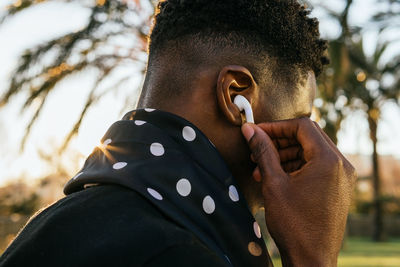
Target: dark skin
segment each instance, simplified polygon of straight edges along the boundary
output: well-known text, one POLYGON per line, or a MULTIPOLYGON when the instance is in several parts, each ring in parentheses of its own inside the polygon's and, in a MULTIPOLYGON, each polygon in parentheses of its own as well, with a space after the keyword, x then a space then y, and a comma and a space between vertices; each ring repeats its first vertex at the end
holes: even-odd
MULTIPOLYGON (((160 102, 155 93, 163 84, 168 83, 173 64, 164 64, 167 68, 158 68, 156 73, 152 72, 151 79, 146 81, 138 107, 149 107, 164 110, 178 115, 194 123, 215 145, 227 164, 240 187, 253 214, 261 208, 265 208, 267 226, 281 253, 284 266, 335 266, 344 231, 354 177, 354 169, 314 123, 309 120, 315 95, 316 83, 313 72, 309 72, 288 90, 282 85, 272 87, 268 80, 257 83, 250 70, 242 65, 211 66, 191 68, 192 74, 184 73, 185 77, 193 77, 186 86, 190 92, 160 102), (239 94, 247 98, 251 104, 256 125, 245 124, 244 117, 233 103, 233 98, 239 94), (298 185, 290 184, 292 177, 296 177, 295 181, 302 181, 298 185), (338 179, 342 183, 335 183, 338 179)), ((179 73, 174 74, 179 77, 179 73)))

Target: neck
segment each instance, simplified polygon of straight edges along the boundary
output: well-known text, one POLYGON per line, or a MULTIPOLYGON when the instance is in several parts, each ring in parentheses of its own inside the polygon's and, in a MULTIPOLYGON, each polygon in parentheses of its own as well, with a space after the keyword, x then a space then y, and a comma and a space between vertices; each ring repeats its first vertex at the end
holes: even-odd
POLYGON ((223 120, 217 105, 216 100, 212 100, 214 97, 213 90, 205 90, 204 87, 198 90, 192 89, 187 97, 177 97, 172 100, 164 101, 156 101, 151 95, 152 91, 156 92, 159 91, 148 87, 143 90, 138 104, 138 108, 150 107, 166 111, 182 117, 196 125, 213 143, 223 158, 240 188, 253 215, 257 212, 262 205, 262 199, 260 185, 252 177, 252 172, 255 166, 250 162, 249 151, 246 142, 241 134, 240 127, 234 126, 223 120), (145 98, 143 94, 147 95, 145 98))

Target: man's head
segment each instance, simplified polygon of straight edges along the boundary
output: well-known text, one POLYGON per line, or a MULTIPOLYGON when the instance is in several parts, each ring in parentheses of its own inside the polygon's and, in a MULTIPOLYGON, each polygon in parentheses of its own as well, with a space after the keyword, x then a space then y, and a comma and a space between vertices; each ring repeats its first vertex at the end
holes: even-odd
MULTIPOLYGON (((329 62, 325 55, 327 45, 325 41, 320 39, 317 20, 308 17, 309 11, 295 0, 167 0, 159 3, 149 42, 149 60, 145 82, 139 103, 139 107, 147 106, 169 111, 185 117, 199 127, 215 144, 237 178, 248 176, 252 168, 247 147, 240 133, 242 118, 238 108, 233 104, 234 97, 239 94, 245 96, 252 106, 256 123, 274 120, 288 119, 308 115, 311 111, 316 86, 315 77, 321 73, 323 66, 329 62)), ((238 182, 247 187, 247 177, 238 182)))

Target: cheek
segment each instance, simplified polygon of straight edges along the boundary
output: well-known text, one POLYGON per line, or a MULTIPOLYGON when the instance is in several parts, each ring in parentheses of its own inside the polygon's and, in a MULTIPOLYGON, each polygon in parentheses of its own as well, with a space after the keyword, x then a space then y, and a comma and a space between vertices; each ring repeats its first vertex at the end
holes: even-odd
POLYGON ((314 100, 316 96, 317 90, 317 86, 316 79, 313 73, 311 71, 308 76, 308 86, 307 86, 309 93, 309 99, 311 108, 312 108, 314 100))
POLYGON ((272 111, 277 110, 273 107, 271 107, 271 102, 265 94, 263 94, 263 95, 259 97, 259 101, 257 103, 253 108, 255 123, 260 123, 270 121, 273 119, 274 112, 272 111))
POLYGON ((312 109, 313 104, 316 96, 316 86, 312 86, 311 90, 310 88, 309 98, 309 100, 308 98, 310 108, 312 109))
POLYGON ((308 94, 304 94, 296 100, 294 104, 294 107, 296 111, 295 114, 296 117, 300 116, 298 115, 310 114, 312 110, 313 102, 313 97, 308 94))
POLYGON ((313 89, 312 91, 309 91, 308 94, 305 95, 303 104, 305 109, 306 108, 309 112, 312 109, 313 103, 315 97, 315 93, 313 89))
POLYGON ((281 120, 293 118, 294 114, 296 113, 294 107, 293 103, 293 99, 287 99, 287 97, 280 95, 265 95, 262 97, 260 97, 259 105, 256 106, 254 111, 255 117, 255 122, 257 123, 268 122, 272 121, 281 120))
POLYGON ((266 107, 266 105, 263 106, 259 108, 257 114, 255 118, 255 122, 258 123, 266 122, 271 120, 270 112, 269 111, 266 107))
POLYGON ((297 117, 301 114, 310 114, 312 111, 313 104, 316 93, 316 86, 309 83, 307 84, 309 85, 298 89, 297 95, 294 99, 293 106, 296 112, 295 111, 297 117))

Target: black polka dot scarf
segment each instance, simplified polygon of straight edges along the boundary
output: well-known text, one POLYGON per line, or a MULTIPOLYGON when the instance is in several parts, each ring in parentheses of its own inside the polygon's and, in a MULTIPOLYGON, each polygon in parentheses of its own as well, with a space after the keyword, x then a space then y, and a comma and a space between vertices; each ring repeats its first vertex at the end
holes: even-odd
POLYGON ((157 207, 163 214, 182 227, 191 232, 209 248, 222 258, 230 266, 269 266, 269 260, 259 227, 250 212, 246 202, 238 188, 236 182, 219 153, 209 139, 196 127, 186 120, 173 114, 158 110, 150 109, 139 109, 126 114, 123 119, 114 123, 109 129, 103 138, 101 143, 87 159, 81 171, 66 184, 64 191, 67 195, 85 188, 101 184, 118 184, 136 191, 157 207))

